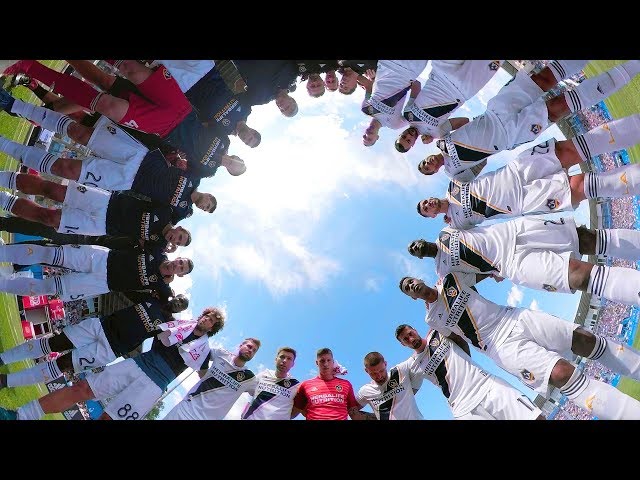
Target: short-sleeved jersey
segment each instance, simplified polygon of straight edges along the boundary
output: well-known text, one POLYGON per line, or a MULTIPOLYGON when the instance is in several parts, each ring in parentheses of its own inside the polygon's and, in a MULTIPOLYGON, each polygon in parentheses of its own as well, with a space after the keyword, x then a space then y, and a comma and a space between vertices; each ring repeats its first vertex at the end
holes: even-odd
POLYGON ((461 336, 477 349, 484 352, 491 346, 495 347, 503 343, 515 325, 516 316, 513 312, 513 308, 493 303, 479 294, 473 285, 476 283, 475 274, 463 273, 451 273, 438 280, 436 287, 439 293, 436 301, 432 303, 427 303, 427 312, 425 320, 430 326, 437 329, 447 337, 451 331, 461 336))
POLYGON ((171 290, 159 270, 160 265, 169 258, 158 248, 147 248, 143 250, 134 249, 128 250, 110 250, 107 259, 107 284, 111 291, 145 290, 149 289, 156 290, 161 298, 167 298, 171 296, 171 290))
POLYGON ((113 192, 108 203, 106 218, 106 231, 108 235, 132 237, 155 243, 160 248, 165 248, 167 243, 163 235, 164 228, 171 223, 173 214, 171 206, 162 206, 156 207, 151 203, 121 192, 113 192))
POLYGON ((412 361, 408 360, 390 369, 387 380, 384 384, 380 385, 373 381, 361 387, 356 394, 356 399, 361 406, 370 405, 378 420, 422 420, 423 416, 417 405, 413 390, 410 372, 412 361))
POLYGON ((339 60, 338 62, 340 66, 339 70, 348 67, 360 75, 365 75, 366 71, 370 69, 376 71, 379 60, 339 60))
POLYGON ((414 388, 420 388, 423 379, 427 379, 442 391, 448 402, 454 417, 459 417, 467 413, 480 403, 490 389, 490 375, 473 362, 469 356, 457 345, 433 327, 425 339, 427 345, 422 352, 413 354, 410 358, 410 369, 414 388))
POLYGON ((212 363, 204 377, 191 389, 187 396, 190 400, 189 407, 182 413, 195 420, 220 420, 226 415, 231 407, 244 391, 254 395, 257 382, 257 378, 251 370, 243 366, 238 368, 233 362, 235 355, 223 349, 212 349, 210 353, 212 363))
POLYGON ((478 226, 470 230, 460 230, 449 227, 445 227, 439 234, 437 242, 438 252, 434 260, 437 275, 441 277, 451 272, 482 273, 500 273, 508 260, 513 255, 520 219, 509 221, 492 225, 478 226))
POLYGON ((284 378, 277 378, 275 370, 267 370, 257 373, 257 378, 258 382, 252 399, 243 412, 241 418, 244 420, 290 420, 294 399, 301 382, 289 375, 284 378))
POLYGON ((200 182, 199 178, 169 164, 159 150, 153 150, 145 156, 137 172, 130 190, 147 197, 154 203, 162 205, 169 205, 173 210, 172 221, 174 225, 179 221, 188 217, 193 213, 191 195, 197 188, 200 182))
POLYGON ((471 181, 475 176, 469 176, 470 169, 478 165, 491 155, 505 149, 499 147, 496 142, 495 147, 488 141, 489 148, 479 147, 479 140, 473 143, 472 139, 477 133, 478 138, 482 138, 483 131, 489 130, 483 127, 494 114, 489 112, 480 117, 477 117, 467 124, 437 140, 436 144, 443 154, 444 162, 444 170, 449 178, 464 181, 471 181), (467 132, 458 133, 464 130, 467 132), (463 137, 462 141, 458 140, 463 137), (470 126, 469 130, 465 130, 470 126))
POLYGON ((300 386, 294 401, 294 405, 303 411, 306 407, 306 420, 347 420, 348 416, 348 410, 353 407, 360 407, 356 399, 354 393, 353 386, 348 380, 336 377, 331 380, 327 381, 319 377, 303 381, 300 386))
POLYGON ((169 321, 171 317, 162 310, 163 303, 149 295, 145 300, 127 308, 118 310, 107 316, 101 318, 102 327, 105 335, 114 353, 119 357, 133 350, 147 338, 151 337, 158 333, 156 329, 159 324, 169 321))
POLYGON ((277 92, 282 89, 288 90, 291 85, 295 84, 298 73, 296 61, 288 60, 243 60, 233 60, 240 74, 245 81, 248 87, 246 92, 239 95, 243 103, 250 106, 266 104, 273 100, 277 92))
POLYGON ((191 111, 165 138, 166 142, 185 153, 187 160, 187 173, 198 178, 209 177, 214 175, 221 162, 222 156, 228 149, 230 141, 227 135, 213 127, 204 126, 199 119, 196 111, 191 111))

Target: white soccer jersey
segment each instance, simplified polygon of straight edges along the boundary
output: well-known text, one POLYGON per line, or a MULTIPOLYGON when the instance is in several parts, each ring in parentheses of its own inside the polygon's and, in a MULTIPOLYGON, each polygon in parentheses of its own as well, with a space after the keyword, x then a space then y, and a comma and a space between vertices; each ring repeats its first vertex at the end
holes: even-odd
POLYGON ((212 363, 204 377, 192 388, 184 399, 167 415, 164 419, 191 420, 220 420, 226 415, 231 407, 243 392, 248 392, 253 395, 255 391, 257 380, 253 372, 245 367, 238 367, 233 362, 234 354, 223 349, 211 349, 212 363))
POLYGON ((165 66, 165 67, 171 74, 178 84, 182 92, 186 92, 215 66, 215 62, 212 60, 160 60, 156 62, 165 66))
POLYGON ((478 60, 431 60, 432 68, 429 75, 414 103, 409 111, 405 112, 404 117, 422 134, 428 134, 435 137, 440 137, 439 127, 451 115, 453 111, 467 100, 475 95, 493 76, 500 67, 500 61, 478 60))
POLYGON ((523 152, 515 159, 499 169, 483 175, 468 183, 452 180, 449 185, 447 195, 449 206, 447 214, 451 219, 450 226, 460 229, 467 229, 490 218, 549 213, 572 209, 571 200, 571 192, 567 175, 554 152, 554 141, 550 140, 523 152))
POLYGON ((439 279, 436 287, 439 293, 436 301, 432 303, 426 303, 427 309, 425 320, 431 327, 436 328, 447 337, 452 331, 466 339, 473 346, 483 352, 504 342, 516 323, 516 317, 512 308, 496 304, 488 300, 479 294, 475 288, 475 274, 463 273, 451 273, 439 279))
POLYGON ((431 329, 426 338, 427 346, 421 353, 414 353, 410 359, 410 370, 414 388, 420 388, 423 379, 427 379, 442 391, 448 402, 454 417, 459 417, 466 414, 482 401, 491 387, 490 375, 473 362, 469 356, 458 346, 435 329, 431 329))
POLYGON ((275 370, 265 370, 257 375, 258 382, 256 387, 254 396, 242 414, 242 420, 290 420, 291 414, 294 399, 300 385, 300 381, 290 376, 283 378, 277 378, 275 370))
POLYGON ((410 88, 411 80, 415 80, 426 67, 427 60, 379 60, 371 95, 363 101, 361 109, 365 114, 376 118, 385 127, 397 129, 407 126, 408 122, 402 117, 402 111, 407 93, 410 88))
POLYGON ((413 391, 410 370, 413 361, 410 359, 393 367, 388 373, 388 379, 382 386, 373 381, 361 387, 356 394, 356 400, 363 406, 369 404, 379 420, 422 420, 423 416, 418 408, 413 391))

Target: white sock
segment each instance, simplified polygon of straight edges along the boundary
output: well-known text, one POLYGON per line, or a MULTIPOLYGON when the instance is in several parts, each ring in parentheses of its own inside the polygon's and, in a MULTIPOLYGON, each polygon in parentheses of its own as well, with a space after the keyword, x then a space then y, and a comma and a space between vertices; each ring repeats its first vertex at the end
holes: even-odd
POLYGON ((606 172, 586 172, 584 179, 584 193, 587 198, 595 198, 599 197, 608 198, 617 198, 629 196, 640 195, 640 165, 634 164, 630 164, 610 170, 606 172))
POLYGON ((553 73, 555 77, 558 82, 562 80, 570 77, 583 70, 583 69, 589 62, 589 60, 554 60, 547 65, 553 73))
POLYGON ((640 231, 629 229, 596 229, 596 254, 635 261, 640 260, 640 231))
POLYGON ((36 359, 47 355, 52 352, 49 346, 48 338, 42 338, 40 339, 30 340, 10 349, 0 353, 0 357, 4 364, 14 363, 15 362, 26 359, 36 359))
POLYGON ((603 420, 635 420, 640 419, 640 402, 625 394, 608 384, 592 379, 587 378, 580 370, 576 369, 573 374, 564 386, 560 388, 560 391, 579 406, 586 409, 593 415, 603 420))
POLYGON ((595 360, 613 371, 636 380, 640 380, 640 352, 627 345, 624 345, 611 339, 596 335, 596 344, 593 351, 587 358, 595 360))
POLYGON ((17 190, 16 181, 18 172, 10 171, 0 171, 0 187, 6 188, 12 190, 17 190))
POLYGON ((631 79, 626 70, 621 66, 616 66, 610 70, 599 75, 585 80, 572 90, 564 93, 565 98, 571 112, 575 112, 596 104, 617 91, 628 83, 631 79))
POLYGON ((21 277, 13 278, 0 278, 0 291, 26 296, 43 295, 63 295, 61 280, 58 276, 45 279, 37 279, 21 277))
POLYGON ((50 109, 39 106, 16 99, 12 107, 11 112, 35 122, 47 130, 67 136, 67 130, 69 125, 74 122, 70 117, 50 109))
POLYGON ((52 174, 51 167, 59 157, 51 154, 42 149, 36 147, 28 146, 0 137, 0 151, 5 153, 11 156, 25 165, 41 172, 52 174))
POLYGON ((57 266, 62 266, 64 255, 62 246, 44 246, 32 244, 11 244, 9 245, 0 245, 0 261, 10 262, 25 265, 29 265, 41 263, 57 266))
POLYGON ((617 301, 629 305, 636 305, 640 306, 640 272, 634 269, 621 267, 611 267, 603 265, 596 265, 591 269, 587 290, 590 293, 613 301, 617 301))
POLYGON ((571 139, 580 157, 585 161, 589 160, 594 156, 623 149, 640 143, 640 114, 636 114, 614 120, 603 124, 582 135, 577 136, 571 139))
POLYGON ((0 191, 0 208, 10 213, 15 203, 18 199, 18 197, 5 191, 0 191))
POLYGON ((17 420, 38 420, 42 418, 45 414, 37 398, 28 403, 18 408, 17 413, 17 420))
POLYGON ((630 78, 631 79, 640 72, 640 60, 630 60, 618 66, 625 70, 630 78))
POLYGON ((54 360, 50 362, 41 362, 32 367, 16 372, 7 374, 7 386, 12 387, 28 385, 33 385, 39 383, 47 383, 62 376, 62 373, 54 360))

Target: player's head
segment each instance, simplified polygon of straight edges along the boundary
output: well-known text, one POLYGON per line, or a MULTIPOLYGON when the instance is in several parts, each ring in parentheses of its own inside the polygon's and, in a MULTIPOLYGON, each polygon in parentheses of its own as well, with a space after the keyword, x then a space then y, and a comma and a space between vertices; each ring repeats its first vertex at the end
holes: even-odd
POLYGON ((172 313, 176 313, 181 312, 187 309, 189 305, 189 299, 183 294, 178 294, 169 301, 169 309, 172 313))
POLYGON ((407 152, 412 148, 416 141, 418 137, 419 133, 416 128, 411 126, 404 130, 399 136, 395 142, 395 147, 398 152, 403 153, 407 152))
POLYGON ((420 299, 426 300, 430 302, 434 301, 437 297, 437 290, 427 286, 423 280, 412 277, 403 277, 400 281, 399 286, 400 290, 405 294, 415 300, 420 299))
POLYGON ((209 336, 214 335, 224 328, 226 317, 226 313, 224 309, 220 307, 209 307, 204 309, 198 318, 196 327, 193 332, 200 336, 206 333, 209 336))
POLYGON ((296 100, 290 96, 287 90, 282 89, 278 93, 275 98, 275 102, 281 113, 286 117, 291 117, 295 116, 298 112, 298 106, 296 100))
POLYGON ((316 357, 316 364, 318 368, 320 374, 324 373, 333 375, 334 363, 333 354, 330 349, 325 347, 317 350, 316 357))
POLYGON ((383 355, 378 352, 369 352, 364 358, 364 369, 374 382, 380 385, 384 384, 388 380, 387 363, 384 358, 383 355))
POLYGON ((441 154, 435 154, 428 156, 419 163, 418 169, 422 174, 427 175, 432 175, 436 173, 440 168, 443 163, 443 159, 441 154))
POLYGON ((183 227, 179 226, 175 226, 167 231, 163 237, 170 243, 176 246, 188 246, 191 242, 191 235, 189 231, 183 227))
POLYGON ((370 123, 366 129, 362 137, 363 141, 363 145, 367 146, 371 146, 375 144, 379 138, 378 130, 379 130, 376 126, 376 120, 372 119, 370 123))
POLYGON ((285 376, 291 369, 294 365, 297 354, 295 350, 291 347, 285 346, 278 349, 275 359, 275 365, 276 371, 285 376))
POLYGON ((197 190, 193 193, 196 193, 196 197, 194 201, 196 207, 208 213, 212 213, 216 210, 217 206, 217 201, 214 195, 209 193, 197 192, 197 190))
POLYGON ((260 144, 261 140, 261 134, 256 130, 250 127, 245 124, 238 124, 238 128, 237 133, 239 139, 249 147, 254 148, 260 144))
POLYGON ((254 357, 261 345, 260 340, 252 337, 247 337, 240 345, 238 351, 238 358, 246 362, 251 360, 254 357))
POLYGON ((433 218, 437 217, 440 212, 440 209, 442 205, 442 201, 440 199, 433 197, 428 198, 430 199, 425 199, 418 202, 417 207, 417 212, 422 216, 428 218, 433 218))
POLYGON ((339 89, 340 93, 347 95, 352 94, 356 90, 357 86, 357 81, 358 75, 355 71, 348 67, 345 67, 341 73, 341 78, 339 84, 339 89))
POLYGON ((401 324, 396 328, 395 333, 396 338, 403 346, 417 350, 422 344, 423 339, 415 329, 411 326, 407 324, 401 324))
POLYGON ((161 273, 166 276, 176 275, 180 277, 190 273, 193 269, 194 265, 191 259, 180 257, 178 257, 173 260, 166 260, 160 265, 161 273))
POLYGON ((437 245, 432 242, 428 242, 423 239, 418 239, 411 242, 408 246, 408 252, 413 256, 421 259, 425 257, 429 257, 433 258, 437 255, 438 249, 437 245))
POLYGON ((335 70, 331 70, 327 72, 326 71, 324 81, 326 89, 329 91, 333 92, 337 90, 338 88, 338 81, 335 70))
POLYGON ((307 91, 309 95, 316 98, 322 96, 325 92, 325 85, 324 81, 319 74, 315 73, 310 73, 307 81, 306 86, 307 91))

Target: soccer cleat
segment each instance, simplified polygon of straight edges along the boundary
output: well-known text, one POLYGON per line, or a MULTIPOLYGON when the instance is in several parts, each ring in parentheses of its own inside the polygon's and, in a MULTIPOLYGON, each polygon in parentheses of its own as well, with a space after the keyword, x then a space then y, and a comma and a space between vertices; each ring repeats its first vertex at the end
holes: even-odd
POLYGON ((0 109, 1 109, 9 113, 11 112, 11 109, 15 100, 15 98, 8 92, 4 89, 2 89, 4 88, 0 89, 0 109))
POLYGON ((2 407, 0 407, 0 420, 17 420, 17 411, 13 410, 6 409, 2 407))

